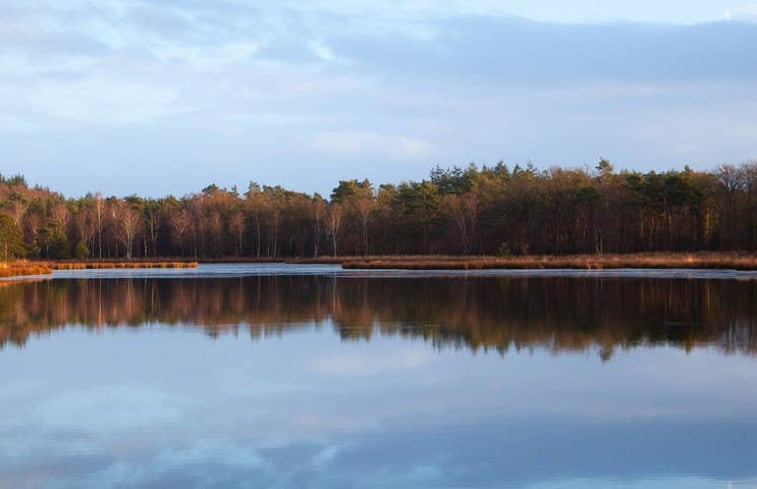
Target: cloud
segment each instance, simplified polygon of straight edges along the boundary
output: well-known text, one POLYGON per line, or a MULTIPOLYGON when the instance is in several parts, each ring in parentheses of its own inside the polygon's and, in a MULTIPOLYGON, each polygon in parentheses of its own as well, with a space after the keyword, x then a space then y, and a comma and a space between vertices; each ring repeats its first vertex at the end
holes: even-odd
POLYGON ((339 60, 337 56, 330 47, 323 43, 318 41, 312 41, 307 45, 310 49, 317 57, 323 61, 328 62, 333 62, 339 60))
POLYGON ((753 21, 757 21, 757 3, 750 3, 736 6, 732 8, 728 9, 728 12, 733 19, 740 20, 753 21))
POLYGON ((388 156, 404 159, 414 159, 428 157, 436 151, 433 144, 425 140, 403 135, 393 134, 387 134, 370 131, 347 130, 331 131, 318 133, 309 140, 308 146, 316 150, 341 156, 357 156, 361 155, 388 156))
POLYGON ((327 12, 332 16, 342 15, 361 20, 371 19, 377 23, 383 20, 393 20, 394 25, 432 18, 477 16, 506 18, 516 16, 538 21, 567 23, 640 22, 690 24, 717 21, 721 12, 729 5, 728 0, 706 0, 702 1, 680 0, 667 0, 663 4, 649 0, 640 0, 633 2, 614 0, 599 2, 595 0, 575 0, 569 4, 553 0, 534 0, 519 2, 505 2, 494 0, 448 0, 442 3, 426 0, 387 0, 381 3, 363 2, 356 0, 312 0, 306 3, 289 0, 285 4, 291 9, 301 12, 327 12))
POLYGON ((4 115, 0 114, 0 130, 5 131, 12 132, 31 133, 39 128, 38 126, 24 119, 11 115, 4 115))
POLYGON ((259 52, 262 46, 260 42, 248 41, 237 41, 211 46, 189 46, 167 43, 156 46, 152 49, 152 54, 161 60, 172 61, 178 61, 186 63, 197 68, 212 68, 234 63, 243 63, 251 60, 255 54, 259 52))
MULTIPOLYGON (((732 113, 732 104, 754 102, 751 88, 730 89, 727 102, 718 86, 753 85, 757 75, 757 25, 734 21, 692 26, 637 24, 590 25, 527 21, 512 14, 542 19, 547 0, 516 6, 491 0, 438 2, 389 0, 380 6, 354 0, 256 2, 229 0, 209 6, 197 1, 87 0, 0 1, 0 111, 1 143, 16 166, 8 169, 73 196, 95 189, 118 193, 129 191, 157 195, 194 191, 223 173, 229 184, 243 185, 251 178, 308 192, 327 192, 346 173, 384 183, 423 177, 432 165, 499 161, 573 165, 595 160, 598 153, 633 166, 649 158, 671 165, 700 160, 705 167, 754 156, 754 139, 738 131, 729 137, 729 153, 724 157, 713 133, 681 130, 688 123, 671 124, 670 141, 688 139, 700 142, 700 150, 671 151, 671 144, 634 133, 634 127, 652 126, 688 104, 698 109, 703 122, 736 115, 728 127, 751 128, 753 121, 749 112, 732 113), (113 172, 134 159, 155 170, 157 177, 149 182, 112 178, 113 172), (34 136, 67 142, 55 148, 38 144, 34 136), (190 171, 178 173, 164 162, 179 162, 190 171), (687 98, 692 86, 699 96, 687 98), (306 169, 320 167, 319 176, 306 169)), ((716 4, 713 21, 730 7, 735 21, 755 16, 755 0, 716 4)), ((587 10, 588 0, 580 0, 574 10, 587 10)))
POLYGON ((162 87, 147 83, 95 78, 86 80, 52 84, 46 84, 39 88, 33 103, 42 112, 55 119, 80 121, 113 125, 123 125, 147 123, 166 116, 175 115, 177 111, 172 104, 177 98, 177 94, 170 87, 162 87))

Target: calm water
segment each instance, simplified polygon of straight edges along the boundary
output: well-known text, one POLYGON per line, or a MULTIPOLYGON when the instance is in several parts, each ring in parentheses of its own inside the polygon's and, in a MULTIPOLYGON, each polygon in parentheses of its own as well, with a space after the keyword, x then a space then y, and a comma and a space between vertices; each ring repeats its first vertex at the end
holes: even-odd
POLYGON ((62 272, 49 281, 4 284, 0 289, 0 488, 362 488, 491 487, 756 488, 757 479, 757 274, 720 272, 504 273, 345 273, 334 267, 241 266, 202 266, 197 270, 62 272))

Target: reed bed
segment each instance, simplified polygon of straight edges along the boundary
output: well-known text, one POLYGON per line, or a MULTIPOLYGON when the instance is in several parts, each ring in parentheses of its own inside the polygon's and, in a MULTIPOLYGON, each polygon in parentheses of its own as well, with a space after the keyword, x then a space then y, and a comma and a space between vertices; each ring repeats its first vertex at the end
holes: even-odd
POLYGON ((35 261, 20 260, 9 262, 0 262, 0 278, 6 278, 23 276, 50 275, 55 270, 113 269, 167 268, 197 268, 198 262, 194 261, 190 262, 182 261, 140 261, 136 262, 128 261, 62 261, 58 262, 50 261, 35 261))
POLYGON ((488 256, 421 256, 348 258, 342 260, 342 267, 346 269, 394 269, 417 270, 472 270, 495 269, 580 269, 593 270, 629 268, 634 269, 714 269, 757 270, 757 255, 737 253, 650 253, 646 254, 543 256, 496 257, 488 256))
POLYGON ((0 262, 0 278, 6 278, 22 276, 47 275, 52 274, 53 269, 45 263, 35 262, 23 261, 4 262, 0 262))
MULTIPOLYGON (((322 256, 315 257, 306 257, 288 258, 285 263, 292 264, 335 264, 339 265, 343 264, 347 261, 363 259, 365 257, 322 256)), ((384 259, 382 258, 390 259, 395 258, 402 259, 403 257, 399 256, 395 257, 389 256, 371 256, 370 259, 384 259)))
POLYGON ((93 269, 130 269, 153 268, 197 268, 198 262, 194 261, 190 262, 176 261, 141 261, 137 262, 127 261, 87 261, 85 262, 49 262, 50 267, 55 270, 70 270, 93 269))

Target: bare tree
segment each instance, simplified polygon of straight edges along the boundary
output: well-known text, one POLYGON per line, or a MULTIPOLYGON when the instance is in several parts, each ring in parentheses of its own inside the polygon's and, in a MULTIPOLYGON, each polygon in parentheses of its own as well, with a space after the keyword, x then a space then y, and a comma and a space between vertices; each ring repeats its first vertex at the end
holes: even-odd
POLYGON ((451 194, 444 197, 443 206, 454 222, 462 247, 462 252, 467 255, 473 251, 473 241, 476 229, 478 212, 478 200, 475 194, 460 195, 456 194, 451 194))
POLYGON ((169 221, 174 239, 178 242, 180 255, 184 256, 186 236, 191 222, 191 217, 188 210, 185 208, 181 208, 183 209, 172 212, 170 216, 169 221))
POLYGON ((126 258, 131 259, 133 255, 133 244, 139 230, 141 220, 139 213, 129 206, 125 201, 119 200, 117 205, 114 209, 114 218, 118 225, 116 230, 118 237, 125 247, 126 251, 126 258))
POLYGON ((362 233, 361 234, 364 254, 369 254, 370 249, 368 235, 368 228, 369 218, 374 207, 374 201, 370 192, 354 199, 353 202, 354 207, 360 217, 362 233))
POLYGON ((313 247, 313 256, 318 256, 319 250, 319 244, 322 231, 321 228, 326 215, 327 207, 325 200, 316 194, 312 202, 313 222, 314 226, 313 247))
POLYGON ((331 238, 333 250, 333 256, 337 256, 337 247, 342 224, 343 212, 343 206, 339 203, 332 203, 328 209, 326 217, 326 222, 328 231, 331 238))
POLYGON ((94 239, 96 232, 96 222, 94 222, 92 209, 87 205, 81 204, 75 216, 75 225, 80 239, 88 249, 91 255, 94 249, 94 239))
POLYGON ((161 220, 160 207, 158 203, 154 201, 149 201, 145 207, 145 216, 146 232, 150 240, 153 257, 157 256, 157 241, 161 224, 161 220))
POLYGON ((229 227, 232 232, 236 235, 236 252, 235 254, 238 258, 241 254, 243 240, 243 236, 245 229, 245 223, 244 216, 241 210, 237 209, 231 215, 229 223, 229 227))
POLYGON ((103 256, 102 247, 103 219, 103 213, 105 204, 102 196, 99 192, 95 194, 95 205, 96 223, 96 227, 98 238, 98 255, 101 260, 103 256))

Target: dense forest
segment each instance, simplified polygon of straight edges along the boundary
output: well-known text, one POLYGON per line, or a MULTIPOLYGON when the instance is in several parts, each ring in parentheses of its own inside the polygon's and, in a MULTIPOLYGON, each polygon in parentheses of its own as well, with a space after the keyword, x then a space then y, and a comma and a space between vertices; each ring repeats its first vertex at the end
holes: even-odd
POLYGON ((616 172, 604 158, 593 170, 553 168, 543 171, 530 165, 509 167, 504 164, 433 169, 426 180, 377 186, 367 180, 340 181, 328 198, 291 191, 279 186, 261 186, 252 181, 244 192, 210 185, 199 192, 181 197, 143 198, 135 195, 122 198, 93 194, 71 199, 47 188, 29 186, 23 176, 0 177, 0 260, 21 257, 57 259, 80 258, 186 257, 196 259, 267 259, 329 255, 426 254, 481 254, 486 255, 608 253, 659 251, 757 251, 757 162, 722 166, 712 172, 685 170, 661 172, 616 172))

